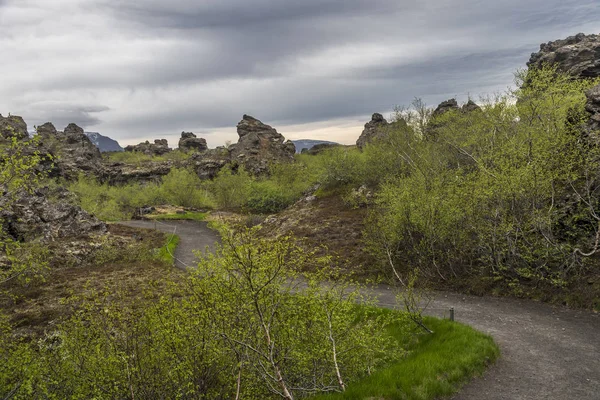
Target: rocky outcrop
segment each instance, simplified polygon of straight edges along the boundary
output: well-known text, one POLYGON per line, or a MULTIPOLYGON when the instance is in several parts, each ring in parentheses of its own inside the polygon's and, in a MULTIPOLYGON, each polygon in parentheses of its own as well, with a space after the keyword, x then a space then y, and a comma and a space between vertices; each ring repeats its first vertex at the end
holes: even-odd
POLYGON ((242 165, 247 171, 255 175, 263 174, 268 172, 270 164, 276 162, 289 162, 294 160, 295 146, 290 140, 286 141, 285 137, 279 133, 272 127, 251 116, 244 115, 242 120, 238 123, 237 128, 239 139, 235 145, 230 146, 229 150, 232 162, 242 165))
POLYGON ((101 153, 84 133, 83 129, 75 124, 70 124, 61 132, 56 130, 53 124, 48 122, 38 127, 37 131, 40 138, 37 150, 43 154, 47 154, 52 155, 53 167, 49 174, 53 177, 59 176, 70 180, 75 179, 82 172, 90 173, 96 176, 102 175, 103 170, 101 153))
POLYGON ((77 205, 73 194, 61 187, 51 189, 45 187, 37 189, 34 193, 21 193, 14 202, 0 197, 0 218, 5 232, 16 241, 30 241, 37 240, 45 242, 70 237, 79 237, 90 234, 106 232, 106 225, 98 219, 84 211, 77 205))
POLYGON ((19 140, 25 139, 29 137, 27 126, 25 122, 22 117, 9 115, 8 117, 3 117, 0 113, 0 138, 6 139, 10 139, 15 137, 19 140))
POLYGON ((449 113, 458 112, 465 114, 476 112, 480 112, 481 108, 474 102, 470 98, 461 108, 458 104, 457 99, 453 98, 442 102, 438 105, 432 113, 424 132, 426 137, 430 139, 434 139, 438 136, 440 128, 444 127, 444 120, 439 118, 449 113))
POLYGON ((193 154, 189 162, 190 166, 195 170, 200 179, 206 180, 215 178, 220 170, 231 162, 231 158, 229 150, 223 147, 212 149, 199 153, 193 154))
POLYGON ((587 101, 585 109, 591 115, 584 129, 584 134, 589 137, 594 139, 594 141, 598 143, 600 136, 600 86, 599 84, 586 92, 587 101))
POLYGON ((146 141, 137 145, 130 145, 126 146, 124 150, 127 152, 139 152, 149 156, 157 156, 164 155, 172 150, 168 147, 168 143, 166 139, 157 139, 152 143, 146 141))
POLYGON ((364 129, 361 134, 356 143, 357 147, 361 149, 365 147, 369 143, 373 141, 374 139, 384 137, 385 135, 385 129, 389 124, 387 120, 379 113, 373 113, 371 120, 364 125, 364 129))
POLYGON ((558 70, 578 78, 587 78, 600 76, 600 35, 587 35, 580 33, 562 40, 553 41, 546 43, 540 45, 540 51, 536 53, 532 53, 531 57, 527 64, 528 69, 539 68, 546 64, 556 66, 558 70))
POLYGON ((434 119, 448 112, 460 110, 460 106, 459 108, 456 98, 452 98, 452 99, 447 100, 440 103, 433 112, 432 115, 432 119, 434 119))
POLYGON ((469 99, 467 103, 466 103, 462 106, 461 111, 466 113, 471 112, 476 112, 481 111, 481 107, 479 106, 474 102, 470 99, 469 99))
POLYGON ((48 122, 47 122, 43 124, 39 126, 38 126, 36 130, 39 135, 44 136, 49 136, 56 135, 57 131, 55 127, 52 123, 48 122))
POLYGON ((194 133, 188 132, 182 132, 181 137, 179 141, 178 146, 181 151, 188 152, 202 152, 208 150, 207 141, 203 138, 198 138, 194 133))
POLYGON ((175 167, 185 167, 170 160, 166 161, 146 162, 139 164, 133 164, 120 162, 116 162, 104 165, 103 179, 112 185, 117 185, 135 183, 149 183, 147 182, 157 183, 175 167))

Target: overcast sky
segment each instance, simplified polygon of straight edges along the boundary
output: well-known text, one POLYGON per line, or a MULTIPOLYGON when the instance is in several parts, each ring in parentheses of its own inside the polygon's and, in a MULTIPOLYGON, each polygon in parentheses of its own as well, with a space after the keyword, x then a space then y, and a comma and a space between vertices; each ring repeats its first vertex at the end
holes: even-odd
POLYGON ((538 51, 540 43, 579 33, 600 33, 600 7, 597 0, 159 0, 0 0, 0 113, 22 115, 31 127, 51 120, 60 130, 70 122, 117 139, 123 146, 154 138, 167 138, 174 148, 181 131, 192 131, 207 139, 212 148, 228 140, 237 141, 235 126, 244 113, 257 117, 291 139, 311 138, 354 143, 372 112, 390 113, 395 105, 408 104, 416 95, 432 106, 453 96, 461 100, 503 90, 512 84, 514 71, 525 66, 531 52, 538 51))

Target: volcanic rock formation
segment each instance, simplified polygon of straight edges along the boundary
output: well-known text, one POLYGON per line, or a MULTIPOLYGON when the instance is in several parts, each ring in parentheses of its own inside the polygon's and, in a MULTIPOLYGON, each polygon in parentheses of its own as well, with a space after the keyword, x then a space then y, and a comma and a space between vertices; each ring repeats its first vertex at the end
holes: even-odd
POLYGON ((124 150, 127 152, 139 152, 149 156, 157 156, 164 155, 172 150, 168 147, 168 143, 166 139, 157 139, 152 143, 146 141, 137 145, 130 145, 126 146, 124 150))
POLYGON ((371 120, 364 125, 364 129, 361 134, 356 143, 357 147, 361 149, 365 147, 366 144, 371 142, 375 139, 385 136, 385 129, 389 124, 387 120, 379 113, 373 113, 371 120))
POLYGON ((540 45, 540 51, 536 53, 532 53, 530 60, 527 64, 528 68, 539 68, 545 64, 555 65, 559 71, 564 72, 572 76, 579 78, 597 77, 600 76, 600 35, 587 35, 580 33, 562 40, 551 41, 540 45))
POLYGON ((294 144, 270 126, 251 116, 244 115, 242 120, 237 124, 237 130, 239 137, 238 142, 234 145, 230 146, 229 150, 232 161, 243 166, 249 172, 256 175, 266 173, 268 173, 269 165, 274 162, 294 161, 295 148, 294 144))
POLYGON ((22 117, 9 115, 8 117, 3 117, 0 113, 0 138, 9 139, 15 137, 19 140, 25 139, 29 137, 27 129, 27 125, 22 117))
POLYGON ((78 237, 89 234, 106 232, 106 225, 93 216, 84 211, 77 204, 73 194, 61 187, 51 189, 45 187, 37 189, 34 193, 21 193, 14 202, 0 197, 0 219, 4 226, 4 231, 15 240, 22 241, 40 240, 45 242, 68 237, 78 237))
POLYGON ((203 138, 198 138, 194 133, 188 132, 182 132, 181 137, 179 141, 178 146, 181 151, 189 152, 193 151, 198 152, 206 151, 208 148, 206 140, 203 138))

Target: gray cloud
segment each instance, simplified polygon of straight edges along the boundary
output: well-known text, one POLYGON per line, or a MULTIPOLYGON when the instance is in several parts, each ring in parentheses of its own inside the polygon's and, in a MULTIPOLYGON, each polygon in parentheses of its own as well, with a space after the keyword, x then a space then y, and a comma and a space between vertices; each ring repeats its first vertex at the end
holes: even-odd
POLYGON ((529 55, 542 43, 580 32, 600 32, 600 11, 595 0, 308 0, 298 1, 266 0, 169 0, 122 0, 0 0, 0 45, 4 49, 0 75, 6 78, 0 86, 0 112, 21 114, 31 123, 42 123, 51 118, 59 128, 71 121, 123 140, 139 140, 191 130, 209 132, 230 126, 231 132, 243 113, 250 113, 274 125, 357 118, 378 111, 384 112, 419 95, 432 105, 451 96, 467 97, 502 90, 511 84, 514 70, 524 67, 529 55))

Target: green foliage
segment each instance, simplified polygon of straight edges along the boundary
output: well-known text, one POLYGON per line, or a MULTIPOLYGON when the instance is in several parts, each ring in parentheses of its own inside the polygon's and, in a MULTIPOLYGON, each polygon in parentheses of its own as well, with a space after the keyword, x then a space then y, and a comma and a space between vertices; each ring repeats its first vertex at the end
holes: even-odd
POLYGON ((225 167, 219 171, 218 175, 211 183, 210 188, 211 192, 220 208, 227 209, 239 209, 245 204, 250 193, 250 186, 251 178, 249 174, 241 167, 234 171, 229 167, 225 167))
MULTIPOLYGON (((425 323, 433 328, 434 334, 420 336, 411 353, 407 358, 398 361, 349 386, 348 390, 342 394, 316 396, 315 399, 356 399, 377 398, 411 400, 429 400, 451 395, 457 392, 461 385, 473 377, 481 374, 489 364, 494 362, 499 357, 499 349, 490 336, 480 333, 465 325, 448 321, 425 318, 425 323)), ((394 333, 396 326, 392 325, 389 329, 394 333)))
POLYGON ((425 138, 405 130, 392 137, 391 141, 397 140, 395 150, 386 153, 376 146, 372 150, 392 159, 388 175, 380 180, 380 189, 367 231, 371 248, 384 263, 398 268, 404 277, 416 266, 424 277, 434 280, 449 281, 474 274, 492 277, 518 294, 527 285, 561 288, 587 268, 588 261, 577 248, 593 248, 598 224, 596 217, 598 189, 598 149, 585 142, 577 129, 584 117, 584 90, 594 82, 571 80, 552 69, 528 72, 526 85, 520 90, 483 101, 481 112, 448 112, 435 118, 435 136, 425 138), (393 162, 394 151, 398 158, 393 162))
MULTIPOLYGON (((0 211, 10 209, 18 199, 19 195, 33 191, 45 175, 39 171, 39 164, 49 156, 41 154, 35 150, 38 139, 34 139, 27 141, 19 141, 14 137, 9 141, 2 141, 2 153, 0 157, 0 202, 0 211)), ((39 281, 43 281, 47 268, 46 255, 47 249, 38 244, 25 245, 11 239, 4 231, 4 227, 0 219, 0 286, 8 283, 26 285, 39 281)), ((4 290, 0 289, 0 295, 4 290)))
POLYGON ((165 246, 161 247, 158 253, 157 258, 164 261, 167 264, 173 264, 174 260, 174 253, 180 241, 180 236, 173 234, 169 234, 167 242, 165 246))
POLYGON ((193 171, 186 169, 172 169, 162 180, 160 187, 160 192, 162 196, 169 204, 183 206, 183 207, 206 208, 212 206, 212 202, 208 193, 206 186, 193 171))
POLYGON ((354 304, 359 300, 357 288, 347 282, 324 287, 317 284, 321 276, 310 276, 301 281, 298 271, 314 256, 297 247, 289 238, 273 241, 257 239, 251 230, 224 232, 223 248, 201 259, 197 270, 183 277, 159 296, 153 292, 133 303, 127 302, 125 292, 114 287, 97 293, 88 291, 73 300, 78 309, 71 319, 60 326, 57 332, 38 343, 21 343, 11 338, 10 328, 3 320, 0 331, 4 364, 0 366, 0 394, 4 397, 14 389, 14 398, 205 398, 209 399, 234 398, 260 399, 278 397, 301 397, 318 392, 341 391, 344 387, 404 355, 410 336, 403 314, 377 311, 373 308, 354 304), (393 337, 386 328, 391 324, 395 325, 393 337))
POLYGON ((358 186, 364 182, 364 174, 366 162, 364 154, 354 148, 334 147, 323 152, 323 154, 317 156, 322 164, 320 169, 321 173, 318 179, 325 189, 335 189, 348 186, 358 186))
POLYGON ((78 180, 70 184, 69 190, 77 194, 82 208, 103 220, 114 221, 130 219, 138 208, 168 203, 177 206, 203 208, 208 208, 213 205, 212 200, 205 187, 196 174, 185 169, 174 169, 157 184, 153 183, 142 184, 138 183, 115 186, 99 182, 83 174, 79 176, 78 180))

